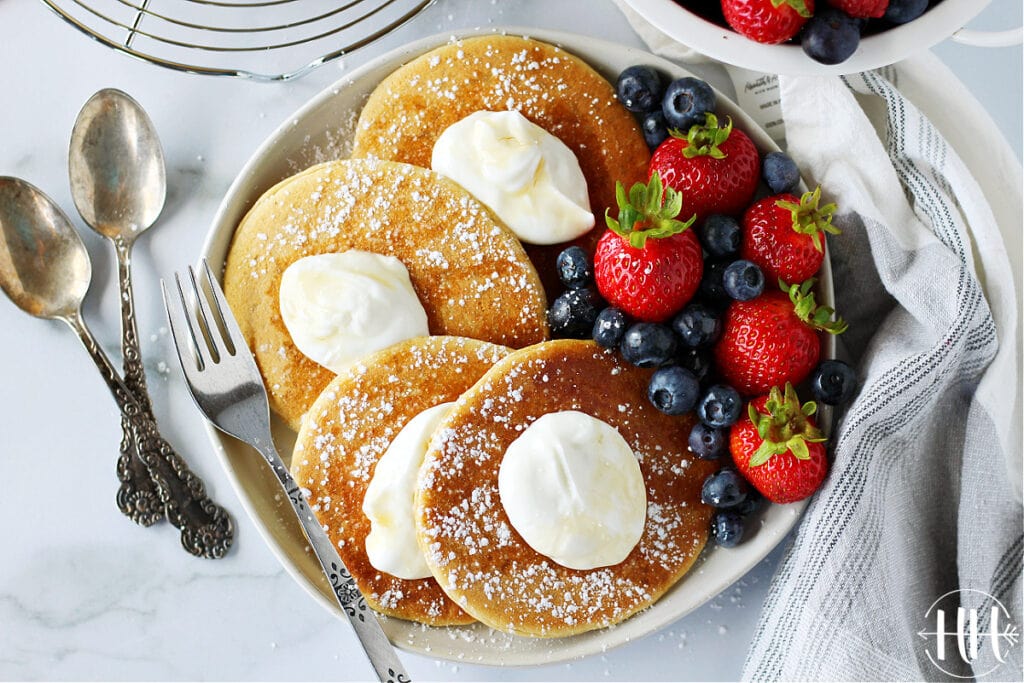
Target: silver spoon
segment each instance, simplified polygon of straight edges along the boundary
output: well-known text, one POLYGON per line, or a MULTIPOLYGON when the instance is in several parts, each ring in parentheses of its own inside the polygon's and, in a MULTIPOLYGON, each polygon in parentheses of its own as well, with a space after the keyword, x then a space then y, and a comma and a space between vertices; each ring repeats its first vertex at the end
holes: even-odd
MULTIPOLYGON (((115 248, 119 277, 124 381, 148 417, 155 420, 147 389, 136 324, 131 273, 131 251, 136 238, 153 225, 162 210, 166 195, 166 174, 162 148, 150 118, 136 101, 120 90, 104 89, 92 96, 81 109, 73 129, 69 149, 69 174, 73 201, 86 224, 111 241, 115 248)), ((156 485, 142 461, 130 422, 122 420, 122 438, 117 470, 121 484, 116 498, 119 509, 135 522, 147 527, 163 518, 164 512, 156 485)))
POLYGON ((81 317, 81 305, 91 280, 91 265, 84 244, 67 217, 46 195, 26 181, 10 177, 0 177, 0 287, 17 306, 33 316, 63 321, 71 327, 88 351, 115 398, 123 418, 132 424, 140 455, 158 487, 169 521, 181 530, 181 544, 193 555, 211 558, 223 557, 233 540, 233 524, 227 513, 206 496, 203 484, 159 433, 155 422, 147 417, 142 407, 103 352, 81 317))

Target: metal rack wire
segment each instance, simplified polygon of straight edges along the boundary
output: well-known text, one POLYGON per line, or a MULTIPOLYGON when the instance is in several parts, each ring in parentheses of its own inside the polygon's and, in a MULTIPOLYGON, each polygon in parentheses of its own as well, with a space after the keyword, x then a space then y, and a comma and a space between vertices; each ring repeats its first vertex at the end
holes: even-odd
POLYGON ((264 81, 292 80, 375 40, 405 23, 431 4, 434 0, 42 0, 53 12, 90 37, 119 52, 161 66, 190 73, 225 76, 264 81))

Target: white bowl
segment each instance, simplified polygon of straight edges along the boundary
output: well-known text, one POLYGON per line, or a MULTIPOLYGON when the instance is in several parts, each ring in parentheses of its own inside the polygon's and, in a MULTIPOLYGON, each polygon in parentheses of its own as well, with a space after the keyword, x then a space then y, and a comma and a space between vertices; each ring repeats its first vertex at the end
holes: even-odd
MULTIPOLYGON (((535 639, 509 636, 480 625, 436 629, 397 619, 382 619, 385 632, 398 647, 429 656, 463 662, 497 665, 521 665, 550 663, 598 653, 666 626, 719 594, 771 552, 797 522, 805 503, 769 506, 757 519, 756 531, 738 547, 726 550, 709 543, 695 567, 654 605, 615 627, 562 639, 535 639)), ((369 92, 399 65, 451 39, 449 33, 416 41, 362 66, 313 98, 280 126, 256 151, 229 189, 220 206, 202 251, 215 273, 221 271, 236 226, 257 197, 280 180, 317 162, 346 155, 354 122, 369 92)), ((213 445, 248 514, 284 567, 319 603, 341 619, 342 615, 273 473, 254 451, 208 426, 213 445)), ((612 81, 623 68, 636 63, 650 63, 676 78, 689 75, 683 68, 648 53, 584 36, 558 32, 519 28, 461 32, 460 37, 483 33, 503 32, 530 36, 562 47, 581 57, 612 81)), ((719 111, 732 117, 762 151, 778 149, 770 138, 734 104, 719 93, 719 111)), ((287 462, 296 436, 280 420, 275 425, 275 442, 287 462)), ((833 307, 831 272, 827 254, 818 285, 819 300, 833 307)), ((835 357, 834 340, 826 339, 825 356, 835 357)), ((823 411, 822 423, 829 424, 829 413, 823 411)))
MULTIPOLYGON (((788 75, 837 75, 864 71, 895 63, 948 38, 961 29, 987 6, 991 0, 944 0, 913 21, 864 38, 856 52, 846 61, 836 65, 820 64, 805 54, 800 46, 792 44, 766 45, 748 39, 730 29, 708 21, 671 0, 623 0, 636 12, 661 31, 677 41, 719 61, 755 71, 788 75)), ((824 5, 826 0, 818 0, 818 4, 824 5)))

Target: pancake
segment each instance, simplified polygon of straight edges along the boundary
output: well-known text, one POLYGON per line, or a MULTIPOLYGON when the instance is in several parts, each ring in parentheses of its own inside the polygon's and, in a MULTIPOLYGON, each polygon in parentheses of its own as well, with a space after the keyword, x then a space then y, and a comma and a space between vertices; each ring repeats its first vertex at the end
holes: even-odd
POLYGON ((377 462, 401 428, 424 409, 455 400, 510 349, 478 341, 452 337, 424 337, 403 342, 366 357, 365 361, 335 378, 314 403, 300 431, 292 458, 292 473, 299 485, 306 490, 309 502, 370 605, 380 613, 433 625, 467 624, 474 620, 451 601, 433 579, 405 580, 377 570, 368 559, 364 544, 372 526, 361 508, 377 462))
POLYGON ((702 481, 720 465, 694 458, 686 446, 694 415, 668 416, 654 409, 645 394, 651 372, 622 362, 619 355, 587 341, 561 340, 536 345, 510 354, 492 368, 462 396, 437 430, 421 470, 417 493, 417 530, 429 567, 446 593, 470 614, 491 627, 516 634, 547 637, 567 636, 611 625, 652 604, 690 568, 707 540, 712 510, 699 500, 702 481), (620 564, 590 570, 575 570, 563 567, 533 550, 512 527, 499 498, 498 471, 505 451, 526 427, 546 413, 578 409, 615 427, 638 457, 647 492, 647 516, 639 543, 620 564))
MULTIPOLYGON (((620 179, 628 189, 634 182, 646 181, 650 154, 634 116, 617 101, 613 86, 583 60, 553 45, 516 36, 490 35, 463 39, 425 53, 392 73, 371 93, 357 123, 352 156, 391 159, 430 168, 433 143, 447 127, 474 112, 515 110, 560 139, 574 152, 586 179, 595 228, 574 242, 592 253, 603 230, 605 208, 616 214, 615 183, 620 179)), ((554 258, 568 244, 526 247, 546 285, 555 287, 554 258)))
POLYGON ((279 300, 280 279, 286 268, 301 257, 356 249, 397 257, 408 270, 412 285, 426 312, 430 334, 464 336, 517 348, 547 339, 546 300, 539 279, 517 239, 461 187, 431 171, 403 164, 370 160, 330 161, 288 178, 266 192, 243 219, 236 232, 227 258, 224 282, 227 299, 264 378, 273 410, 298 431, 302 416, 335 374, 306 357, 294 344, 281 318, 279 300))

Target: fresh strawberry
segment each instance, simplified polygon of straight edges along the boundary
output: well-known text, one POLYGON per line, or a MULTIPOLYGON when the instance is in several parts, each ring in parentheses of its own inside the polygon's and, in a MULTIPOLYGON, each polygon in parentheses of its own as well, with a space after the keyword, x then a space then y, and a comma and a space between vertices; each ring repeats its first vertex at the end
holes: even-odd
POLYGON ((679 310, 691 299, 699 284, 703 273, 702 251, 698 239, 689 227, 693 222, 693 217, 684 222, 677 219, 681 208, 682 196, 670 188, 664 188, 658 175, 654 174, 647 185, 636 183, 627 195, 623 185, 617 182, 616 195, 619 212, 618 220, 605 215, 609 230, 599 239, 594 258, 594 277, 598 289, 605 300, 639 320, 653 322, 664 320, 679 310))
POLYGON ((771 502, 782 504, 799 501, 811 495, 819 488, 827 473, 828 466, 823 437, 812 416, 817 410, 814 402, 800 403, 792 384, 786 383, 784 396, 778 387, 773 387, 768 395, 753 399, 748 405, 748 414, 731 428, 729 440, 730 452, 738 471, 771 502))
POLYGON ((721 0, 722 12, 726 21, 732 29, 744 36, 758 42, 768 44, 777 44, 788 40, 797 34, 814 12, 814 0, 721 0))
POLYGON ((880 18, 884 15, 889 4, 889 0, 829 0, 829 4, 836 8, 841 10, 852 17, 865 19, 872 18, 880 18))
POLYGON ((845 331, 848 325, 840 318, 833 321, 834 310, 825 306, 817 306, 812 289, 815 280, 811 279, 799 285, 788 286, 781 282, 782 291, 767 291, 757 298, 747 301, 733 301, 724 314, 723 331, 713 350, 717 368, 728 383, 745 395, 757 395, 788 382, 797 384, 805 379, 818 363, 820 352, 819 330, 835 334, 845 331))
POLYGON ((679 131, 671 131, 671 135, 653 153, 649 168, 650 175, 659 174, 665 185, 683 194, 683 215, 694 214, 698 224, 709 214, 739 215, 749 204, 757 188, 760 172, 760 159, 754 144, 742 130, 734 129, 731 120, 720 128, 716 115, 707 113, 704 125, 693 125, 684 137, 679 131))
POLYGON ((839 234, 839 230, 830 223, 836 207, 833 203, 819 208, 820 187, 799 197, 788 193, 761 199, 748 208, 742 219, 741 257, 758 265, 768 281, 802 282, 815 275, 821 267, 824 253, 824 233, 839 234))

